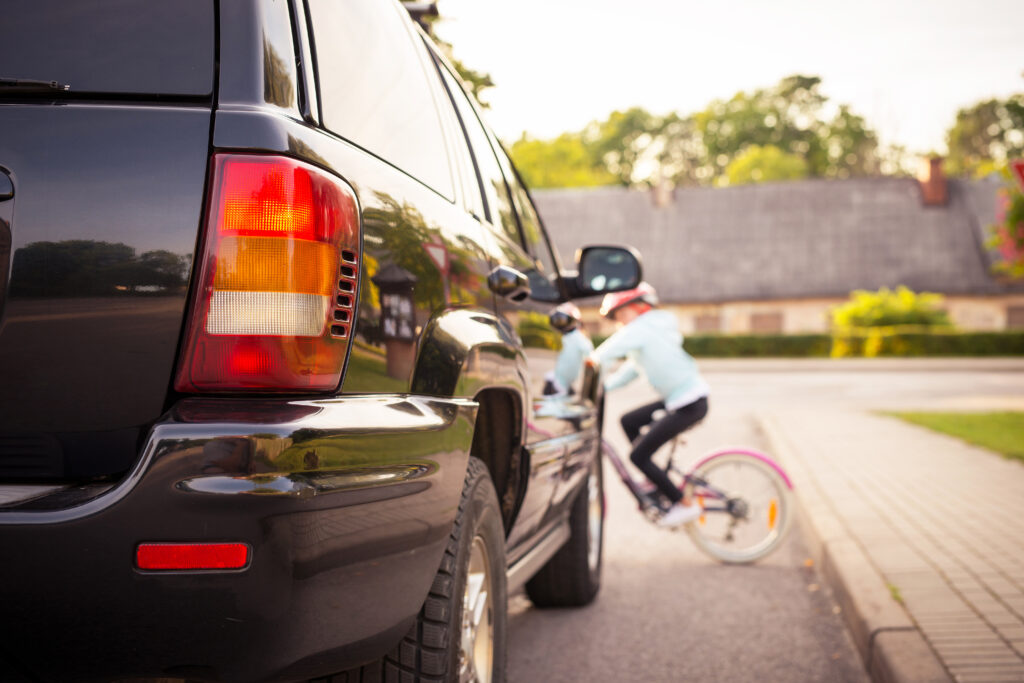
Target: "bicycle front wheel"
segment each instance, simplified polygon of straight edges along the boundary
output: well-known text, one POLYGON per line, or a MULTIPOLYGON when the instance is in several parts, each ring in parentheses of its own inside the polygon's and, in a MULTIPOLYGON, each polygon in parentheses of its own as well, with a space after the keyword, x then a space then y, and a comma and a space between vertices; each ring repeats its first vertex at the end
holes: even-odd
POLYGON ((753 562, 766 556, 777 548, 788 532, 793 516, 789 487, 777 469, 761 458, 743 452, 724 452, 712 456, 701 463, 689 474, 682 490, 687 502, 699 504, 704 510, 700 518, 685 527, 696 545, 707 554, 724 563, 741 564, 753 562))

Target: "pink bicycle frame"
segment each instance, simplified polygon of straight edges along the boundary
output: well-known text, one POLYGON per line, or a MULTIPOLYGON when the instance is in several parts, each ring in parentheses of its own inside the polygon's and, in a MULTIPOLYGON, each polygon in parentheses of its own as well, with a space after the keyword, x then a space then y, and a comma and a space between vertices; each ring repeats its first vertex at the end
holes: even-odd
MULTIPOLYGON (((793 488, 792 482, 785 471, 767 455, 755 450, 739 447, 741 448, 727 448, 714 451, 701 457, 684 475, 688 480, 694 470, 717 457, 734 453, 741 454, 761 461, 776 471, 789 489, 793 488)), ((642 507, 647 503, 648 493, 643 484, 632 478, 622 459, 611 445, 606 440, 602 438, 602 448, 620 478, 642 507)))

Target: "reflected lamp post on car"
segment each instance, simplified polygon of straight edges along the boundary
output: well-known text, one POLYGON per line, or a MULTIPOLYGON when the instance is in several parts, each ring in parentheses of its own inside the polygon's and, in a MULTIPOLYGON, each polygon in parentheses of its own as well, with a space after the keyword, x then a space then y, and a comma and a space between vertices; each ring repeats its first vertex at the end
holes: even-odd
POLYGON ((394 263, 389 263, 370 279, 379 290, 381 306, 380 331, 385 344, 387 374, 390 378, 407 379, 412 373, 415 356, 416 325, 413 292, 417 279, 413 274, 394 263))

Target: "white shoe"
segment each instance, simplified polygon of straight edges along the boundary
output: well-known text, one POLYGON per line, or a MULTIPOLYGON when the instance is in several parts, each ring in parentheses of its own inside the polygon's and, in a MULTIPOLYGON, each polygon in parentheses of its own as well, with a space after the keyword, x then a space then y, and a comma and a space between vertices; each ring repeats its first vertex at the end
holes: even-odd
POLYGON ((664 527, 676 527, 693 521, 697 519, 703 514, 703 508, 699 505, 684 505, 681 503, 675 503, 657 522, 658 525, 664 527))

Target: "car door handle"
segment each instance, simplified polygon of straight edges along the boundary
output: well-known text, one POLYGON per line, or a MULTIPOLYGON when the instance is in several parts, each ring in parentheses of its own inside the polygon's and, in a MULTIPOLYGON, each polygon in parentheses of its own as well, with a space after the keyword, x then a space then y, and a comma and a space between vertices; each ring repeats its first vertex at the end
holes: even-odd
POLYGON ((496 294, 504 298, 519 302, 527 298, 531 292, 529 281, 526 275, 515 269, 504 265, 499 265, 490 272, 487 279, 489 288, 496 294))

